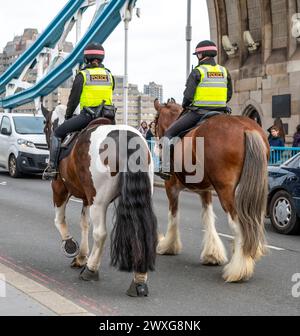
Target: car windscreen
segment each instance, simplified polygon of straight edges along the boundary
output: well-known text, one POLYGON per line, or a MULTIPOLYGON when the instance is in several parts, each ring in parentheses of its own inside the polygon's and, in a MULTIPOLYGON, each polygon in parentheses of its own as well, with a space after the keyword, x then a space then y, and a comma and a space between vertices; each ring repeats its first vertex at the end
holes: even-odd
POLYGON ((19 116, 15 116, 17 117, 13 117, 14 125, 15 125, 15 129, 18 134, 44 134, 44 119, 43 117, 19 116))

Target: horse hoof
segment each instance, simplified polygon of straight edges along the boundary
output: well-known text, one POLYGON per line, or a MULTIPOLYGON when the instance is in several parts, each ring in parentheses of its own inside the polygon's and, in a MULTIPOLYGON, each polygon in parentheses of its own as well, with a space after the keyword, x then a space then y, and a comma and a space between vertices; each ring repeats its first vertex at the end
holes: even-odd
POLYGON ((62 247, 63 252, 67 258, 73 258, 77 256, 78 256, 79 252, 79 244, 72 238, 69 239, 64 241, 63 240, 62 247))
POLYGON ((146 283, 143 283, 139 284, 132 281, 130 288, 127 291, 127 295, 131 297, 146 297, 150 294, 149 293, 148 287, 146 283))
POLYGON ((80 269, 86 265, 87 263, 88 258, 86 257, 81 258, 75 257, 71 263, 71 268, 78 269, 80 269))
POLYGON ((94 272, 90 270, 89 270, 87 266, 85 266, 81 272, 79 277, 81 280, 88 281, 99 281, 99 273, 98 271, 94 272))

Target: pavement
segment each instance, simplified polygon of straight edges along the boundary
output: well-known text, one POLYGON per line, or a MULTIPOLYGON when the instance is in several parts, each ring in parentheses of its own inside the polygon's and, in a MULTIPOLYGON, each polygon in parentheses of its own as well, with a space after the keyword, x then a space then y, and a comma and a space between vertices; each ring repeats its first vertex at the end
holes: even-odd
MULTIPOLYGON (((125 293, 131 281, 132 275, 119 272, 110 267, 109 248, 109 241, 107 242, 100 271, 100 281, 89 283, 81 282, 78 277, 79 271, 69 268, 70 261, 63 256, 60 247, 61 242, 53 223, 54 214, 49 183, 41 181, 39 177, 27 177, 23 179, 12 179, 4 172, 0 172, 0 272, 7 277, 7 298, 0 298, 0 315, 16 315, 26 313, 35 315, 44 314, 55 314, 59 315, 76 314, 74 309, 78 309, 77 313, 84 315, 125 315, 129 316, 144 315, 162 316, 201 315, 205 316, 216 315, 300 315, 300 299, 295 296, 295 284, 292 280, 294 274, 300 273, 300 237, 278 235, 271 227, 270 222, 266 220, 267 239, 270 246, 270 253, 257 264, 254 276, 249 282, 236 284, 226 284, 222 279, 222 267, 207 267, 200 264, 201 241, 203 233, 200 223, 201 206, 197 194, 182 192, 180 203, 181 217, 181 235, 184 248, 180 256, 159 256, 157 260, 157 270, 151 274, 149 279, 150 295, 148 299, 138 300, 127 297, 125 293), (23 291, 25 285, 9 282, 21 276, 43 288, 36 288, 35 293, 23 291), (67 311, 59 311, 63 304, 58 300, 66 300, 67 311), (18 297, 20 302, 13 308, 13 303, 18 297), (57 306, 49 305, 54 302, 58 302, 57 306), (12 272, 16 272, 13 277, 8 275, 12 272)), ((161 232, 165 232, 167 224, 167 201, 164 189, 155 188, 154 202, 161 232)), ((216 197, 214 203, 217 220, 217 228, 228 252, 232 239, 226 217, 216 197)), ((79 221, 81 209, 81 201, 72 198, 67 211, 67 218, 73 237, 80 239, 79 221)), ((108 230, 112 228, 113 205, 108 210, 108 230)))
POLYGON ((7 284, 6 287, 6 298, 0 297, 0 315, 3 316, 55 316, 56 314, 39 303, 30 297, 14 287, 7 284))

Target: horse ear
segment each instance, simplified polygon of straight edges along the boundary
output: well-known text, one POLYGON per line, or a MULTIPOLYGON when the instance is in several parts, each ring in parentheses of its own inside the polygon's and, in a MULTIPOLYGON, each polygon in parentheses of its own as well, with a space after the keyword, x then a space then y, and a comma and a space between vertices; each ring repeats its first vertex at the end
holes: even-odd
POLYGON ((171 102, 175 104, 176 104, 176 100, 173 98, 171 98, 171 102))
POLYGON ((161 107, 159 100, 156 98, 154 102, 154 106, 157 112, 159 112, 159 111, 161 107))

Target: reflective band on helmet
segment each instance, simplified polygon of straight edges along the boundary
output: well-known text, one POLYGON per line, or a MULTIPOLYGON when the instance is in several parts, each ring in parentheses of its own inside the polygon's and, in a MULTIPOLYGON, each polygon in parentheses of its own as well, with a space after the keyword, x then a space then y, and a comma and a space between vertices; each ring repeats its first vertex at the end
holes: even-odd
POLYGON ((86 50, 85 52, 84 50, 84 55, 105 55, 105 51, 103 50, 86 50))
POLYGON ((199 52, 212 51, 216 51, 216 52, 218 51, 217 47, 213 46, 209 46, 205 47, 201 47, 196 49, 197 54, 199 52))

